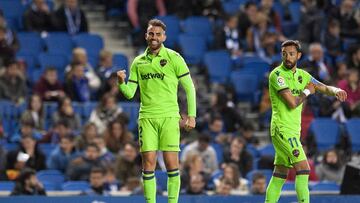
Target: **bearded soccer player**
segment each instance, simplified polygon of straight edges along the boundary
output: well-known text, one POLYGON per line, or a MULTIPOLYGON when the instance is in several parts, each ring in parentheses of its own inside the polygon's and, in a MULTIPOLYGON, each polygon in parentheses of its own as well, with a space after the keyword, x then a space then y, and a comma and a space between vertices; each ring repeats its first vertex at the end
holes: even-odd
POLYGON ((338 88, 325 85, 315 79, 307 72, 296 67, 297 63, 301 56, 301 48, 299 42, 294 40, 286 40, 281 46, 282 64, 274 69, 269 76, 269 89, 272 108, 271 131, 271 137, 275 150, 274 171, 266 192, 266 203, 274 203, 278 201, 282 187, 286 180, 289 168, 295 167, 296 171, 296 175, 295 186, 298 202, 303 203, 309 202, 309 198, 308 181, 310 169, 303 149, 300 140, 301 120, 302 104, 308 96, 316 91, 330 96, 334 96, 342 102, 346 100, 347 96, 346 92, 338 88))
POLYGON ((187 131, 195 127, 196 106, 195 89, 190 74, 189 70, 183 58, 176 52, 163 46, 163 43, 166 39, 166 25, 160 20, 154 19, 149 21, 147 31, 145 36, 148 46, 144 53, 136 57, 131 65, 129 78, 127 83, 125 83, 126 74, 123 70, 117 72, 120 91, 129 99, 133 97, 138 86, 140 90, 140 98, 141 102, 139 114, 139 140, 142 157, 144 195, 147 203, 156 203, 156 179, 154 173, 156 165, 156 151, 162 151, 167 170, 168 178, 167 190, 169 203, 177 203, 180 189, 179 162, 178 157, 180 137, 180 127, 179 123, 180 119, 179 108, 177 101, 178 82, 185 89, 187 100, 188 114, 184 126, 187 131))

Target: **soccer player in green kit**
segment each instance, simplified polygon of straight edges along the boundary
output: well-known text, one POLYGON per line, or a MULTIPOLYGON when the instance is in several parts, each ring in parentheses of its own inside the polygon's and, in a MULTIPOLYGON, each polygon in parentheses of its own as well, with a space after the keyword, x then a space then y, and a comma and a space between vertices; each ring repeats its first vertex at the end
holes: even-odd
POLYGON ((195 128, 196 104, 195 89, 190 74, 189 70, 183 58, 176 52, 163 46, 163 43, 166 39, 166 26, 162 21, 155 19, 149 20, 147 31, 145 36, 148 46, 144 53, 136 57, 131 65, 129 78, 127 83, 125 83, 126 74, 123 70, 117 72, 120 91, 129 99, 133 97, 138 86, 140 90, 140 98, 141 102, 139 114, 139 140, 142 157, 144 195, 147 203, 156 203, 156 179, 154 173, 156 165, 156 153, 158 150, 163 151, 163 155, 168 175, 168 203, 177 203, 179 194, 180 186, 179 163, 178 157, 180 137, 180 127, 179 123, 180 119, 179 108, 177 100, 178 83, 180 82, 186 93, 188 110, 188 114, 184 124, 184 129, 189 130, 195 128))
POLYGON ((300 141, 301 119, 302 104, 307 97, 317 91, 330 96, 334 96, 341 101, 345 101, 347 97, 346 92, 338 88, 325 85, 315 79, 307 72, 296 67, 297 63, 301 56, 301 51, 300 42, 293 40, 286 40, 281 46, 282 64, 274 69, 269 76, 269 90, 272 108, 271 131, 271 137, 275 150, 274 171, 266 192, 265 203, 274 203, 278 201, 282 187, 286 180, 289 168, 295 167, 296 171, 296 175, 295 186, 298 202, 305 203, 309 202, 308 180, 310 169, 303 149, 300 141))

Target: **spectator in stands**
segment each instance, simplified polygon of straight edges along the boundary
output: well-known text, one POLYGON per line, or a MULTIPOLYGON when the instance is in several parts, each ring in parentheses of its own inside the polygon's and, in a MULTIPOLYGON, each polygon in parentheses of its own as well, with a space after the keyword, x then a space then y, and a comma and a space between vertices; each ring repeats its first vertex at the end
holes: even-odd
MULTIPOLYGON (((3 146, 4 145, 0 145, 0 182, 1 180, 5 180, 7 179, 6 176, 6 156, 7 154, 3 146)), ((0 122, 1 124, 1 120, 0 122)))
POLYGON ((281 25, 281 18, 279 14, 275 11, 273 7, 274 3, 274 0, 261 0, 259 8, 259 12, 265 13, 268 17, 269 21, 270 24, 275 27, 278 32, 281 33, 282 28, 281 25))
POLYGON ((72 160, 68 166, 67 169, 66 173, 67 177, 71 180, 89 180, 89 176, 90 174, 91 168, 96 167, 102 167, 101 162, 99 158, 100 154, 100 149, 94 144, 89 144, 85 149, 84 154, 81 156, 72 160))
POLYGON ((224 91, 218 91, 213 94, 211 98, 211 106, 209 110, 212 114, 218 114, 222 115, 223 120, 224 124, 224 130, 225 132, 229 132, 231 133, 236 131, 241 126, 243 122, 243 118, 241 116, 237 111, 235 108, 235 104, 233 102, 231 98, 229 98, 229 93, 224 91))
POLYGON ((127 3, 127 14, 133 29, 132 34, 132 39, 133 45, 138 47, 141 46, 145 46, 143 38, 144 38, 144 34, 146 30, 148 21, 152 18, 156 16, 162 16, 166 15, 166 10, 164 2, 164 0, 128 0, 127 3))
POLYGON ((123 149, 124 145, 129 142, 133 139, 133 136, 131 132, 129 132, 124 122, 121 121, 117 119, 108 124, 108 128, 107 126, 105 133, 104 131, 104 137, 106 144, 106 145, 111 152, 116 154, 117 153, 118 153, 120 149, 123 149))
POLYGON ((90 123, 86 123, 83 127, 83 129, 80 136, 77 137, 76 142, 76 148, 81 151, 84 150, 87 145, 93 142, 93 139, 98 135, 97 131, 98 131, 96 126, 94 123, 88 122, 90 123))
POLYGON ((45 1, 46 0, 34 0, 31 4, 29 8, 25 12, 23 18, 24 26, 26 31, 37 32, 50 31, 52 30, 51 13, 45 1))
POLYGON ((7 30, 5 26, 1 25, 0 26, 0 56, 1 68, 4 64, 6 67, 6 61, 8 61, 12 59, 14 59, 16 50, 9 44, 8 43, 6 37, 7 39, 6 33, 7 35, 7 30))
MULTIPOLYGON (((117 76, 115 72, 109 76, 109 78, 104 81, 103 82, 98 92, 98 94, 100 98, 105 94, 109 94, 115 96, 117 102, 118 101, 124 101, 127 99, 121 93, 118 88, 118 85, 117 76)), ((137 101, 139 100, 139 96, 136 92, 135 95, 133 99, 133 101, 137 101)))
POLYGON ((339 21, 335 20, 329 20, 323 41, 323 44, 327 51, 327 54, 331 57, 332 57, 333 62, 335 61, 336 57, 338 57, 342 54, 343 48, 343 41, 341 37, 340 36, 340 32, 341 30, 339 21))
POLYGON ((321 37, 320 33, 321 33, 324 17, 321 12, 318 8, 316 4, 316 1, 310 0, 303 0, 302 5, 300 17, 300 22, 298 26, 297 35, 297 39, 302 42, 304 46, 314 42, 320 42, 321 37))
POLYGON ((23 121, 29 121, 33 123, 34 123, 34 129, 40 132, 45 132, 45 118, 44 111, 41 99, 39 95, 35 94, 34 94, 30 96, 28 103, 28 107, 26 111, 22 114, 21 119, 23 121))
POLYGON ((17 178, 15 186, 13 190, 10 195, 12 196, 25 195, 46 195, 46 193, 42 184, 37 178, 36 175, 36 171, 30 168, 26 168, 21 171, 21 172, 18 178, 17 178))
POLYGON ((109 94, 105 94, 102 98, 97 107, 92 111, 90 116, 89 121, 90 122, 94 123, 97 127, 98 131, 99 134, 103 134, 105 132, 106 128, 110 122, 114 121, 122 112, 122 108, 121 107, 117 105, 115 97, 109 94))
POLYGON ((357 39, 359 39, 360 35, 360 21, 358 20, 356 15, 358 15, 356 10, 355 1, 353 0, 343 0, 341 3, 340 7, 334 7, 332 11, 331 11, 329 15, 330 19, 335 19, 339 21, 340 23, 341 31, 340 33, 342 37, 352 38, 357 39))
POLYGON ((78 47, 74 49, 73 48, 72 57, 71 63, 69 66, 65 67, 65 72, 67 73, 71 72, 71 71, 73 67, 71 64, 79 64, 81 64, 84 68, 85 77, 88 79, 89 83, 89 87, 94 91, 98 89, 100 87, 101 83, 101 82, 94 69, 88 61, 88 56, 86 50, 83 48, 78 47))
POLYGON ((46 158, 42 151, 39 148, 36 141, 33 137, 29 136, 24 136, 21 138, 21 142, 18 149, 8 152, 7 157, 7 169, 8 179, 12 179, 10 174, 13 173, 15 174, 14 178, 16 178, 19 171, 25 167, 25 166, 33 169, 37 171, 41 170, 46 169, 46 158))
POLYGON ((71 99, 68 97, 64 97, 60 99, 58 103, 58 108, 56 112, 52 115, 52 119, 53 123, 56 123, 62 120, 66 120, 69 125, 70 129, 75 130, 80 130, 81 124, 80 117, 74 110, 71 99))
POLYGON ((138 152, 138 147, 135 143, 131 142, 127 142, 129 143, 126 143, 124 149, 120 150, 120 151, 117 156, 115 164, 115 173, 116 177, 120 182, 122 184, 126 183, 130 177, 135 177, 139 178, 141 175, 141 163, 140 156, 138 152))
POLYGON ((52 128, 43 136, 40 142, 45 143, 49 143, 56 144, 60 143, 61 138, 68 136, 72 136, 73 131, 72 130, 70 127, 69 121, 64 119, 65 120, 60 120, 55 123, 54 124, 52 128))
POLYGON ((219 115, 214 115, 212 116, 211 117, 208 126, 208 130, 205 131, 206 134, 210 135, 211 138, 211 142, 219 141, 226 138, 226 137, 226 135, 222 133, 224 124, 221 116, 219 115), (218 138, 220 137, 225 137, 225 138, 218 138))
POLYGON ((0 76, 0 99, 5 99, 10 100, 18 104, 23 103, 25 100, 27 89, 25 81, 21 75, 16 61, 14 60, 10 60, 6 62, 5 67, 6 65, 6 70, 4 74, 0 76))
POLYGON ((237 165, 239 171, 241 176, 245 177, 248 172, 252 170, 253 166, 253 157, 246 149, 246 141, 241 137, 234 137, 231 142, 229 146, 224 149, 224 155, 223 153, 224 159, 224 163, 229 164, 227 163, 232 163, 237 165))
POLYGON ((249 193, 248 182, 246 179, 242 178, 238 167, 236 164, 232 163, 228 163, 224 165, 223 171, 223 175, 219 178, 214 180, 214 182, 216 187, 219 187, 221 180, 225 179, 230 181, 232 183, 231 186, 231 194, 247 194, 249 193))
POLYGON ((349 69, 353 68, 359 70, 360 70, 360 45, 355 45, 354 47, 350 48, 349 49, 349 54, 347 62, 347 66, 349 69))
POLYGON ((74 138, 71 134, 66 136, 62 137, 61 136, 59 145, 52 151, 50 157, 47 162, 48 169, 53 169, 61 171, 63 173, 65 173, 69 163, 74 159, 81 155, 80 154, 76 149, 75 146, 74 138))
POLYGON ((242 54, 243 50, 242 49, 242 45, 240 40, 239 32, 237 28, 238 24, 238 19, 237 15, 232 15, 230 16, 226 16, 225 19, 225 25, 221 28, 216 30, 215 35, 215 48, 218 49, 224 49, 228 50, 231 54, 233 60, 235 60, 239 58, 242 54))
POLYGON ((240 136, 244 139, 245 139, 246 144, 248 145, 250 144, 256 147, 259 146, 260 142, 258 138, 256 137, 255 137, 254 133, 255 129, 253 124, 250 122, 245 122, 240 131, 240 136))
POLYGON ((78 0, 65 0, 63 5, 56 11, 55 12, 53 16, 53 26, 54 24, 56 30, 59 31, 63 31, 67 32, 72 35, 74 35, 83 32, 88 32, 88 24, 87 19, 84 12, 83 12, 78 3, 78 0))
POLYGON ((265 175, 259 172, 260 173, 256 173, 253 175, 251 189, 251 194, 256 195, 264 195, 266 192, 266 179, 265 175))
POLYGON ((96 195, 109 196, 109 194, 105 187, 105 173, 103 168, 97 167, 95 167, 91 169, 89 181, 90 183, 90 189, 83 191, 82 195, 96 195))
POLYGON ((313 43, 311 43, 309 47, 309 57, 298 65, 300 67, 308 72, 319 81, 327 82, 327 83, 331 82, 331 77, 330 73, 332 69, 331 64, 327 64, 327 63, 324 58, 324 52, 323 48, 321 44, 317 42, 313 43))
POLYGON ((181 188, 184 189, 189 187, 190 185, 191 177, 201 174, 203 177, 205 183, 207 183, 210 178, 210 173, 207 173, 205 170, 204 166, 204 162, 202 158, 199 154, 192 154, 188 156, 187 156, 185 160, 183 161, 182 162, 182 168, 183 168, 181 176, 181 188))
POLYGON ((233 184, 233 180, 225 179, 227 178, 223 178, 221 179, 220 180, 218 186, 217 186, 215 191, 216 195, 227 196, 231 195, 232 186, 233 184))
MULTIPOLYGON (((141 191, 142 189, 140 178, 136 177, 129 177, 122 187, 121 187, 120 191, 128 192, 132 192, 132 194, 135 194, 140 195, 138 194, 137 193, 141 191)), ((158 191, 157 193, 159 193, 158 191)), ((143 191, 142 192, 143 194, 143 191)))
MULTIPOLYGON (((261 41, 261 48, 257 50, 257 55, 265 61, 269 63, 271 63, 273 62, 273 58, 276 57, 280 50, 278 50, 278 46, 279 40, 278 41, 279 36, 278 33, 275 32, 275 30, 270 30, 268 31, 267 31, 262 35, 260 39, 261 41)), ((286 38, 282 36, 281 36, 284 40, 286 38)))
POLYGON ((24 120, 20 120, 20 125, 19 130, 9 137, 9 141, 12 142, 20 142, 21 138, 25 136, 30 136, 37 140, 39 140, 42 138, 42 134, 41 133, 34 130, 35 125, 33 120, 29 120, 25 119, 24 120))
POLYGON ((344 102, 347 104, 351 111, 351 115, 352 117, 356 117, 360 116, 360 87, 359 74, 359 70, 357 69, 349 69, 348 71, 346 80, 342 80, 338 82, 338 87, 342 89, 347 92, 348 97, 346 101, 344 102))
POLYGON ((205 188, 206 184, 204 176, 200 173, 193 175, 190 177, 190 181, 188 187, 185 188, 181 193, 184 195, 207 195, 206 192, 205 188))
POLYGON ((198 140, 195 141, 186 146, 183 151, 181 157, 181 161, 185 161, 189 155, 194 154, 199 154, 202 158, 204 162, 204 171, 211 174, 213 172, 218 169, 218 161, 216 155, 215 149, 210 145, 210 136, 206 134, 203 134, 199 135, 198 140))
POLYGON ((109 166, 106 166, 105 173, 105 186, 106 190, 111 191, 119 191, 121 184, 119 180, 118 181, 115 174, 115 170, 114 165, 116 164, 113 164, 109 166))
POLYGON ((333 149, 327 151, 324 155, 322 163, 316 166, 316 174, 320 181, 333 181, 339 184, 342 182, 343 175, 345 170, 345 165, 343 165, 342 160, 337 150, 333 149))
POLYGON ((57 70, 53 67, 49 67, 45 69, 44 73, 40 79, 35 85, 34 88, 34 92, 40 95, 43 101, 57 101, 61 98, 65 96, 62 85, 58 79, 57 70))
MULTIPOLYGON (((99 66, 97 69, 97 73, 100 77, 101 81, 103 82, 110 78, 111 74, 114 73, 112 59, 113 61, 113 56, 112 52, 109 51, 104 49, 103 51, 102 49, 99 55, 99 66)), ((123 67, 118 67, 121 68, 125 68, 123 67)))
POLYGON ((253 25, 256 24, 256 18, 258 10, 256 2, 252 1, 247 1, 245 4, 244 8, 245 9, 240 12, 238 20, 239 35, 240 39, 244 39, 246 37, 248 29, 253 25))
POLYGON ((338 57, 337 57, 335 61, 336 75, 336 76, 335 80, 338 81, 346 79, 347 75, 348 68, 346 62, 345 58, 347 58, 343 55, 338 57))
POLYGON ((74 101, 82 102, 86 102, 90 101, 91 93, 89 82, 88 78, 86 78, 85 73, 84 66, 80 64, 72 64, 72 68, 70 72, 68 73, 67 78, 65 84, 65 91, 68 96, 74 101))
POLYGON ((92 139, 93 143, 97 145, 100 150, 100 157, 99 157, 101 161, 102 161, 104 166, 110 165, 114 163, 115 159, 115 157, 113 153, 109 151, 109 150, 106 146, 105 141, 103 136, 96 136, 93 140, 92 139))
POLYGON ((6 36, 5 38, 7 43, 15 52, 18 51, 19 47, 20 47, 18 38, 17 37, 16 32, 10 28, 7 24, 6 20, 3 14, 1 12, 0 15, 0 27, 5 27, 6 29, 6 36))

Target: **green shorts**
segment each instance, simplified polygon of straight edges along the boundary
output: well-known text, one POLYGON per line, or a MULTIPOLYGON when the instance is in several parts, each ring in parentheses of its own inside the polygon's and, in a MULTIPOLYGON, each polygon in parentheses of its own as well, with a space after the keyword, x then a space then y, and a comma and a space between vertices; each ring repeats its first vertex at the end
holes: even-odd
POLYGON ((180 118, 174 117, 169 117, 165 118, 145 118, 139 119, 139 138, 140 150, 141 152, 154 151, 160 150, 161 151, 180 151, 179 142, 180 144, 180 128, 179 124, 180 118))
POLYGON ((290 168, 292 168, 294 163, 301 162, 299 161, 307 160, 307 158, 300 141, 300 134, 296 133, 291 133, 276 126, 274 126, 271 130, 271 138, 274 146, 275 152, 275 156, 274 165, 281 165, 290 168))

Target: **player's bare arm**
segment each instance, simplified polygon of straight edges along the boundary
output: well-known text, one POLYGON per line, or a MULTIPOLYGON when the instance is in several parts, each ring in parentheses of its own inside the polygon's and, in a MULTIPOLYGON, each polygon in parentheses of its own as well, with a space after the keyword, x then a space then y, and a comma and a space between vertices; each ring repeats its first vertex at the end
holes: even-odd
POLYGON ((315 89, 314 85, 310 84, 308 84, 303 92, 298 96, 294 96, 288 88, 281 90, 278 92, 286 103, 287 105, 290 109, 294 109, 304 102, 308 95, 315 93, 315 89))
POLYGON ((347 93, 343 90, 339 88, 331 86, 326 85, 320 82, 314 78, 312 78, 310 82, 310 83, 314 85, 315 89, 315 90, 327 95, 331 96, 335 96, 339 101, 344 102, 347 98, 347 93))

